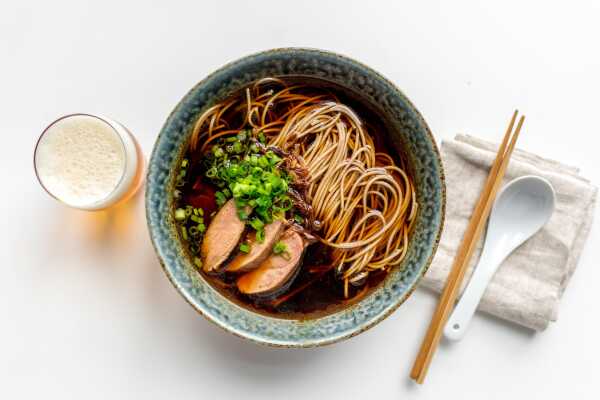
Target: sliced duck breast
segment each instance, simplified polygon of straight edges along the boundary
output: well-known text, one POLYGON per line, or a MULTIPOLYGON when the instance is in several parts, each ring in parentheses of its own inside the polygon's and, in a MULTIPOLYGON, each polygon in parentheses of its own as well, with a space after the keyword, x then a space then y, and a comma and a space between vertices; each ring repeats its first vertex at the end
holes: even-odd
POLYGON ((241 276, 237 281, 237 287, 240 292, 250 296, 261 297, 268 297, 275 296, 284 291, 287 290, 297 275, 305 247, 305 243, 301 236, 293 230, 287 229, 279 240, 284 244, 286 249, 284 253, 278 254, 271 253, 257 268, 241 276))
POLYGON ((255 231, 248 233, 246 241, 250 247, 250 249, 248 253, 241 252, 233 258, 233 259, 227 266, 225 271, 235 273, 247 272, 256 268, 271 254, 274 245, 282 234, 284 227, 284 222, 280 220, 276 220, 264 227, 265 233, 263 243, 257 241, 255 231))
POLYGON ((245 230, 245 223, 238 216, 235 201, 232 199, 225 203, 213 218, 205 234, 201 247, 201 258, 204 271, 208 273, 217 273, 222 271, 226 262, 236 248, 245 230))

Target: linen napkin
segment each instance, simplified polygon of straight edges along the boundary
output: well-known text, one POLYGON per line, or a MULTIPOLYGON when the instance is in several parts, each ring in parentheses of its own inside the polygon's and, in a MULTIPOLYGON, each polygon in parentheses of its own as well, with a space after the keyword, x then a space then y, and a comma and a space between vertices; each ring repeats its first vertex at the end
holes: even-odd
MULTIPOLYGON (((537 175, 548 179, 556 192, 556 205, 554 213, 545 227, 513 252, 500 266, 486 290, 478 309, 495 316, 538 331, 544 330, 551 321, 556 321, 559 301, 575 269, 593 219, 597 193, 597 188, 579 175, 579 169, 515 149, 511 159, 502 185, 517 177, 525 175, 537 175)), ((436 255, 423 280, 423 285, 438 292, 443 289, 449 271, 496 153, 498 145, 471 136, 457 135, 454 140, 444 141, 441 146, 446 178, 447 200, 445 226, 436 255)), ((472 257, 461 289, 461 293, 478 261, 483 241, 483 237, 472 257)))

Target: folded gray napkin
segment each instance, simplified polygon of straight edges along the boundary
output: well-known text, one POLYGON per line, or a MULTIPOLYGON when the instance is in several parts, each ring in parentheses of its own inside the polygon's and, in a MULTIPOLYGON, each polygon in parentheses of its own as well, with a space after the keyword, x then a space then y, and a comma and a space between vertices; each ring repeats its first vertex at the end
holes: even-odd
MULTIPOLYGON (((548 179, 555 189, 557 202, 554 213, 546 226, 511 254, 500 266, 486 290, 479 306, 479 310, 535 330, 544 330, 550 321, 556 321, 559 300, 575 268, 592 223, 597 193, 597 188, 578 175, 578 169, 519 150, 515 150, 505 175, 503 185, 516 177, 527 175, 537 175, 548 179)), ((446 173, 447 201, 445 225, 437 253, 423 281, 424 286, 439 292, 443 289, 447 276, 496 153, 497 145, 470 136, 458 135, 455 139, 442 142, 442 157, 446 173)), ((483 237, 474 254, 466 274, 461 291, 467 283, 473 268, 477 263, 483 242, 483 237)))

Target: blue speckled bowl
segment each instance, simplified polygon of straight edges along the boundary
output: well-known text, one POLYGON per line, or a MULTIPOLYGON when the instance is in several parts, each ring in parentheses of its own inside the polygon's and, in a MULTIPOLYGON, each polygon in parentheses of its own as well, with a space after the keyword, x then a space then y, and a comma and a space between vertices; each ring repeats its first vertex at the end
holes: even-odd
POLYGON ((290 48, 272 50, 245 57, 223 67, 200 82, 182 99, 168 118, 157 139, 150 161, 147 179, 146 200, 147 219, 152 240, 165 272, 172 284, 195 309, 209 320, 233 334, 264 344, 288 347, 312 347, 336 342, 356 335, 373 326, 399 307, 412 292, 429 265, 436 249, 443 224, 445 205, 445 187, 441 160, 433 138, 424 120, 406 96, 384 77, 363 64, 333 53, 311 49, 290 48), (304 76, 325 79, 360 94, 385 120, 388 129, 389 143, 406 158, 414 179, 420 207, 407 255, 403 263, 391 271, 381 285, 360 301, 338 312, 314 319, 304 320, 279 319, 258 314, 231 302, 211 287, 195 269, 187 257, 177 234, 173 217, 173 192, 176 168, 183 155, 194 123, 201 112, 211 105, 252 82, 263 77, 287 75, 304 76))

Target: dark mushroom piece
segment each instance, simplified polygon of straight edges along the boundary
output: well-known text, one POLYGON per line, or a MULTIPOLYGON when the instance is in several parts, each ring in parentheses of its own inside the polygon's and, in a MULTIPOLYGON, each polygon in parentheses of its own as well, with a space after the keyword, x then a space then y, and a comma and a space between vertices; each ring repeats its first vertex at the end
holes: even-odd
POLYGON ((281 235, 284 228, 284 223, 280 220, 276 220, 271 223, 266 225, 264 228, 265 233, 263 243, 257 241, 255 231, 250 232, 247 236, 246 240, 250 247, 250 249, 248 253, 241 252, 233 258, 233 260, 227 265, 226 270, 227 272, 238 273, 251 271, 256 268, 271 254, 273 246, 281 235))
POLYGON ((299 234, 293 230, 289 229, 282 235, 280 241, 286 246, 286 252, 278 255, 272 253, 255 269, 241 276, 237 281, 238 290, 242 293, 253 297, 264 298, 274 297, 288 289, 298 273, 305 246, 305 242, 299 234))

